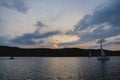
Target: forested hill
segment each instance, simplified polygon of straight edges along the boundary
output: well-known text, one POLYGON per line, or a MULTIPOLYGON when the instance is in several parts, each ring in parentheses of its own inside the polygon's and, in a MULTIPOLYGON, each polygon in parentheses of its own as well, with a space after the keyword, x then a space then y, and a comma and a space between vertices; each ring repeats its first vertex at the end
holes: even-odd
MULTIPOLYGON (((72 48, 53 49, 43 48, 37 48, 33 49, 29 48, 31 49, 27 48, 28 49, 14 47, 0 46, 0 56, 12 56, 21 57, 25 57, 29 56, 27 57, 33 57, 31 56, 35 57, 33 56, 38 57, 76 57, 89 56, 89 52, 91 51, 92 56, 100 56, 100 50, 98 49, 89 49, 91 50, 87 49, 72 48)), ((120 56, 120 51, 112 51, 104 50, 107 56, 120 56)))

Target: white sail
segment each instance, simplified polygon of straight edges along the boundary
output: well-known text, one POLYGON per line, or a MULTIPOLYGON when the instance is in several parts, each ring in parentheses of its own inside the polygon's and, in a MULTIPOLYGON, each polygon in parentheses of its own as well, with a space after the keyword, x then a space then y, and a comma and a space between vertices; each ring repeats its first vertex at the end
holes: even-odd
POLYGON ((107 58, 103 49, 102 42, 100 42, 101 51, 100 54, 102 56, 97 59, 99 60, 109 60, 108 56, 107 58))

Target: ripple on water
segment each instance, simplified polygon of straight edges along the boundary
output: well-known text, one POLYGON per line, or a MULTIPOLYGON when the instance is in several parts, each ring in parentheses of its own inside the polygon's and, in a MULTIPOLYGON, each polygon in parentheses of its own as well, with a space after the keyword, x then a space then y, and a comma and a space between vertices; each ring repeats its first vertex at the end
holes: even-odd
POLYGON ((5 59, 4 58, 0 59, 0 80, 100 80, 104 79, 109 80, 120 80, 120 58, 110 58, 110 62, 109 60, 104 67, 99 60, 98 62, 97 59, 97 58, 78 58, 44 58, 20 58, 18 57, 13 60, 5 59), (102 76, 101 78, 102 73, 107 74, 103 76, 105 77, 103 78, 102 76), (105 68, 104 69, 104 70, 101 69, 105 68))

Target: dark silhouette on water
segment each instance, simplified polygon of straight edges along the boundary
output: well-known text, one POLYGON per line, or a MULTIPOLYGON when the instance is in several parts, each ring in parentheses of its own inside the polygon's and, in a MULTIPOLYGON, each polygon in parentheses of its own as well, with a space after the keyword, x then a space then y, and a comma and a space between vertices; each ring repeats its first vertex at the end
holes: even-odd
POLYGON ((100 57, 99 56, 98 60, 109 60, 109 59, 106 55, 103 49, 102 44, 102 40, 100 43, 101 50, 100 57))
POLYGON ((14 59, 14 57, 12 56, 8 59, 14 59))
POLYGON ((91 51, 90 49, 89 53, 89 57, 91 57, 92 56, 91 51))

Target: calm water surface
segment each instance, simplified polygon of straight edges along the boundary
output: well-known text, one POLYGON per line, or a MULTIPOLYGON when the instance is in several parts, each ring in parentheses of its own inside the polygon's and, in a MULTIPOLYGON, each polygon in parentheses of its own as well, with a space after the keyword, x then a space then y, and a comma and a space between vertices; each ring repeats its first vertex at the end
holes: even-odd
POLYGON ((9 58, 7 57, 1 57, 0 60, 0 80, 120 80, 120 57, 110 57, 110 60, 108 61, 99 61, 98 62, 97 57, 90 57, 92 58, 84 57, 17 57, 13 60, 9 60, 9 58))

